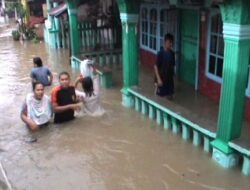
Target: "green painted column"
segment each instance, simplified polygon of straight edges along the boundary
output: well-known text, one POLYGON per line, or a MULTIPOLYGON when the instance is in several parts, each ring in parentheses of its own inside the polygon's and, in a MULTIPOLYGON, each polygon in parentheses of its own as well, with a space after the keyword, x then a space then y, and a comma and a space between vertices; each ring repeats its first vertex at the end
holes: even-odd
MULTIPOLYGON (((60 25, 59 20, 58 18, 54 17, 55 30, 57 31, 55 34, 55 36, 56 48, 60 48, 60 44, 61 44, 59 36, 60 25)), ((58 5, 57 1, 56 3, 55 1, 53 4, 53 7, 57 7, 58 5)))
POLYGON ((250 9, 247 0, 241 0, 237 1, 229 0, 220 5, 223 19, 224 50, 223 81, 220 102, 218 122, 217 137, 212 143, 213 149, 213 159, 217 161, 221 166, 228 168, 238 164, 238 157, 228 145, 228 142, 239 137, 240 137, 244 115, 245 103, 245 93, 248 76, 248 68, 250 48, 250 30, 249 13, 250 9))
MULTIPOLYGON (((49 11, 52 7, 52 5, 50 1, 51 0, 46 0, 47 8, 48 13, 49 12, 49 11)), ((52 19, 50 15, 48 14, 48 20, 51 21, 51 19, 52 19)))
MULTIPOLYGON (((48 13, 47 18, 47 22, 46 20, 44 34, 46 43, 50 44, 48 45, 51 46, 50 34, 49 30, 53 29, 52 28, 52 17, 48 14, 50 13, 48 13)), ((50 1, 51 0, 46 0, 47 10, 49 12, 49 11, 52 7, 52 5, 50 1)))
POLYGON ((140 1, 138 0, 117 0, 120 12, 120 16, 122 24, 122 41, 123 53, 122 51, 123 57, 123 89, 121 90, 122 94, 122 102, 123 106, 127 107, 131 107, 133 104, 131 97, 127 89, 132 86, 134 86, 138 85, 139 76, 138 53, 138 48, 137 27, 138 21, 139 5, 140 1))
MULTIPOLYGON (((49 45, 50 47, 54 48, 58 48, 58 29, 56 25, 54 16, 50 16, 48 13, 48 20, 47 24, 45 23, 46 28, 45 33, 46 31, 46 41, 49 45)), ((54 3, 53 3, 49 0, 46 1, 47 5, 47 8, 48 12, 58 4, 54 3)))
POLYGON ((68 8, 69 22, 70 41, 71 47, 71 56, 76 55, 80 53, 80 36, 78 28, 78 23, 77 12, 76 1, 70 1, 68 0, 67 3, 68 8))
POLYGON ((47 22, 47 23, 45 23, 44 32, 44 39, 46 43, 49 43, 49 36, 48 31, 47 24, 49 20, 50 18, 49 19, 50 15, 48 13, 49 9, 50 11, 51 6, 50 5, 50 1, 48 0, 46 0, 47 12, 47 21, 44 22, 47 22))

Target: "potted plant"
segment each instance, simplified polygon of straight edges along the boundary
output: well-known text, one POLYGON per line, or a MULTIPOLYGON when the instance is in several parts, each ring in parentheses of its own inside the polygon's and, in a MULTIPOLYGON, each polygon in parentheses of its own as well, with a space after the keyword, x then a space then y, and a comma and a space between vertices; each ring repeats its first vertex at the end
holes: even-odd
POLYGON ((17 30, 13 30, 12 33, 13 40, 18 41, 20 38, 20 32, 17 30))

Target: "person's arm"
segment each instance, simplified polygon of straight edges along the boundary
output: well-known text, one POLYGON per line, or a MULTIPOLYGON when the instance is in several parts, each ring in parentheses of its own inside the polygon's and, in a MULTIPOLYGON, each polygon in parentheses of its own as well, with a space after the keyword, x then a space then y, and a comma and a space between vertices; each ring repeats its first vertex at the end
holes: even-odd
POLYGON ((49 80, 49 85, 51 85, 53 81, 53 75, 51 71, 47 68, 47 72, 49 80))
POLYGON ((25 102, 24 104, 21 111, 21 118, 24 123, 33 131, 38 130, 39 128, 38 126, 33 120, 28 117, 27 116, 27 106, 25 102))
POLYGON ((77 88, 78 84, 83 81, 83 77, 84 76, 80 75, 76 78, 74 87, 77 88))
POLYGON ((30 76, 33 84, 34 83, 36 82, 36 78, 34 73, 32 69, 30 76))
POLYGON ((69 105, 60 106, 56 103, 52 103, 52 107, 54 112, 56 113, 60 113, 68 110, 77 110, 81 109, 81 103, 67 104, 69 105))
POLYGON ((53 75, 50 71, 49 80, 50 86, 52 84, 53 80, 53 75))
POLYGON ((51 99, 53 111, 56 113, 60 113, 65 111, 68 110, 79 110, 81 107, 81 103, 75 103, 62 106, 60 106, 58 105, 56 97, 57 91, 56 89, 53 89, 51 95, 51 99))
POLYGON ((157 82, 158 86, 163 86, 161 85, 163 84, 159 73, 158 64, 159 66, 161 61, 160 58, 160 53, 161 55, 160 51, 157 56, 157 60, 155 64, 154 65, 154 70, 157 82))
POLYGON ((99 78, 100 77, 96 76, 93 78, 93 87, 95 95, 99 95, 100 91, 100 87, 99 78))
POLYGON ((174 56, 172 57, 174 57, 173 60, 174 74, 175 76, 176 74, 176 55, 173 51, 174 56))
POLYGON ((97 73, 96 68, 97 70, 96 65, 92 64, 91 65, 92 69, 92 73, 94 77, 97 73))

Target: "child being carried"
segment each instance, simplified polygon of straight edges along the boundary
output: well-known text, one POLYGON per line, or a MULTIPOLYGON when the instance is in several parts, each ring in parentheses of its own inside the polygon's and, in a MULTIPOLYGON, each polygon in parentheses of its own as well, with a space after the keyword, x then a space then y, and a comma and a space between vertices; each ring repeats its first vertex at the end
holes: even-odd
POLYGON ((80 70, 81 74, 76 80, 75 83, 75 87, 76 89, 78 85, 80 82, 83 90, 84 91, 75 90, 76 94, 84 104, 84 108, 82 109, 87 115, 94 116, 102 116, 105 112, 101 105, 100 94, 100 88, 99 79, 97 75, 95 75, 94 61, 90 59, 85 59, 85 60, 81 62, 80 70))

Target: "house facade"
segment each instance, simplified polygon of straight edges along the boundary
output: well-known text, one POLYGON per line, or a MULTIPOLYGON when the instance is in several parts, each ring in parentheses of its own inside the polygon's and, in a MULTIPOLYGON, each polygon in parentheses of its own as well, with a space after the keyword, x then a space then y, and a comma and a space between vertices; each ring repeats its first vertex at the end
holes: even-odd
MULTIPOLYGON (((162 47, 164 34, 170 33, 175 37, 174 45, 174 49, 176 53, 176 73, 179 78, 193 86, 193 88, 218 103, 219 104, 223 73, 224 51, 223 26, 222 16, 218 4, 214 4, 208 7, 202 7, 198 4, 189 5, 187 10, 187 6, 183 5, 176 7, 171 6, 168 1, 162 1, 158 2, 152 1, 146 1, 141 3, 139 24, 140 28, 139 40, 140 46, 140 60, 142 64, 152 66, 156 62, 157 53, 160 49, 162 47)), ((246 101, 245 116, 249 121, 250 117, 250 72, 246 86, 246 91, 245 95, 246 101)))
MULTIPOLYGON (((155 119, 160 125, 163 121, 165 128, 171 128, 175 133, 181 131, 183 139, 188 139, 192 136, 194 145, 204 144, 204 150, 208 152, 212 149, 212 158, 222 166, 228 168, 235 166, 239 163, 239 154, 243 157, 242 173, 250 176, 250 147, 233 143, 240 137, 244 118, 250 118, 250 81, 249 72, 250 38, 250 2, 247 0, 116 0, 119 10, 122 32, 123 89, 121 89, 122 99, 122 105, 126 107, 135 107, 136 110, 148 115, 150 119, 155 119), (190 84, 194 89, 207 96, 219 103, 219 111, 217 124, 215 133, 205 129, 183 117, 177 113, 158 103, 152 98, 145 97, 141 92, 135 91, 133 87, 139 85, 139 64, 138 59, 143 64, 151 66, 155 63, 157 53, 160 49, 163 43, 163 37, 165 33, 169 33, 173 34, 175 39, 174 48, 176 55, 176 74, 183 81, 190 84), (183 129, 178 131, 179 126, 183 129), (191 130, 193 135, 189 135, 191 130)), ((89 31, 86 27, 80 32, 77 14, 77 7, 80 0, 66 0, 69 25, 68 30, 70 35, 71 57, 73 67, 79 60, 78 58, 81 53, 82 31, 89 31)), ((90 35, 87 39, 91 39, 90 35)))

